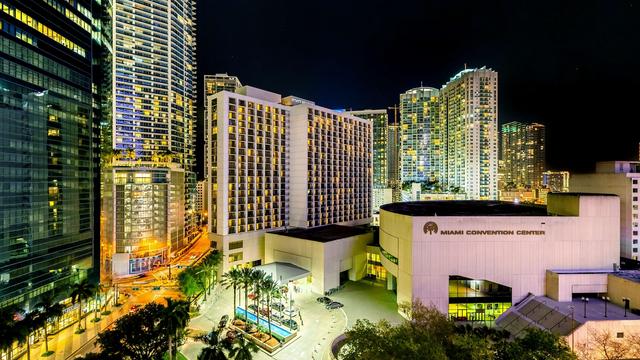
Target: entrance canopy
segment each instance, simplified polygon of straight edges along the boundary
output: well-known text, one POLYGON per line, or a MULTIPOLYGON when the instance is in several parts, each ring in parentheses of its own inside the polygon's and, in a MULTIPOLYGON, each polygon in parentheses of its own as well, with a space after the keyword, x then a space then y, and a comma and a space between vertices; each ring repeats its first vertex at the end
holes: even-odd
POLYGON ((276 262, 267 264, 254 267, 254 269, 264 271, 267 275, 271 275, 273 279, 284 285, 290 281, 293 281, 304 278, 311 274, 310 272, 302 268, 290 263, 280 262, 276 262))

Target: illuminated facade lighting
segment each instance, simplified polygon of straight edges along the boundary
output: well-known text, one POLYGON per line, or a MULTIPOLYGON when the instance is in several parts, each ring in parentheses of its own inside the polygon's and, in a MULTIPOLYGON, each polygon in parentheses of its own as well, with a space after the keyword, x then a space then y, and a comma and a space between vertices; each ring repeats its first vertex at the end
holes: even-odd
POLYGON ((542 187, 542 175, 545 170, 545 154, 546 150, 545 141, 545 126, 537 123, 530 124, 526 124, 518 122, 511 122, 502 125, 501 138, 501 149, 502 171, 503 177, 502 182, 507 186, 513 188, 520 188, 524 187, 536 189, 542 187))
POLYGON ((106 127, 111 138, 104 138, 114 151, 103 172, 104 195, 102 204, 106 225, 101 246, 107 250, 102 267, 105 273, 120 276, 126 268, 131 273, 146 271, 137 264, 156 262, 158 251, 148 249, 168 249, 161 260, 162 264, 190 243, 196 235, 195 200, 196 196, 194 119, 195 113, 195 0, 172 0, 159 2, 154 0, 115 0, 114 5, 113 43, 114 57, 113 90, 113 119, 106 127), (152 174, 152 183, 142 187, 136 180, 139 174, 152 174), (139 208, 150 200, 162 205, 162 209, 139 208), (138 244, 149 242, 149 230, 153 233, 153 240, 162 245, 145 247, 138 244), (150 218, 135 215, 137 211, 154 211, 150 218), (127 201, 131 201, 132 207, 119 208, 127 201), (130 225, 132 230, 118 228, 130 225), (123 184, 119 176, 126 178, 123 184))

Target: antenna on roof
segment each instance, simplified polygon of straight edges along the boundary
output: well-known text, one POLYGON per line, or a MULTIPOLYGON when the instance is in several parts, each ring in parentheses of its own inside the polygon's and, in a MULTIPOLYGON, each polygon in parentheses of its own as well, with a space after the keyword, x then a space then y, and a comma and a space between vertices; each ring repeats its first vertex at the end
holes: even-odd
POLYGON ((464 70, 468 69, 467 68, 467 63, 464 63, 464 70))

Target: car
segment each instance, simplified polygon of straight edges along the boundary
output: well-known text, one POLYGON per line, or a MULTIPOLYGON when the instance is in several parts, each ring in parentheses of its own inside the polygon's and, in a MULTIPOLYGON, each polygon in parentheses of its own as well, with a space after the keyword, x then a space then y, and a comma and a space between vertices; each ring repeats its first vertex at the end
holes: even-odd
POLYGON ((255 313, 259 312, 258 311, 258 306, 254 304, 250 304, 249 306, 248 304, 248 309, 254 312, 255 313))
POLYGON ((316 300, 318 303, 325 304, 325 305, 331 303, 332 301, 331 299, 325 296, 323 297, 318 297, 316 300))
POLYGON ((134 313, 138 311, 141 307, 141 305, 132 305, 129 310, 130 313, 134 313))
POLYGON ((229 316, 225 314, 225 315, 222 316, 219 323, 219 328, 223 328, 226 327, 227 323, 229 319, 229 316))
POLYGON ((281 322, 281 323, 292 330, 298 330, 299 327, 296 321, 291 319, 286 319, 281 322))
POLYGON ((282 303, 273 303, 272 305, 271 303, 271 308, 277 311, 282 311, 286 308, 285 307, 282 303))
POLYGON ((335 309, 342 308, 344 306, 343 304, 339 302, 333 301, 325 306, 327 310, 328 309, 335 309))
POLYGON ((298 310, 295 308, 289 308, 282 310, 282 312, 283 316, 288 317, 294 317, 298 315, 298 310))

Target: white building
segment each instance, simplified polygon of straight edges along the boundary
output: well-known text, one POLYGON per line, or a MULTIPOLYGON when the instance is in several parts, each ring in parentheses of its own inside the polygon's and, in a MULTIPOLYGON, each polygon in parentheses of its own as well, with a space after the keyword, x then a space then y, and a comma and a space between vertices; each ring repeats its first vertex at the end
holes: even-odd
POLYGON ((468 199, 477 200, 498 200, 497 178, 498 174, 498 73, 490 69, 483 67, 478 69, 465 69, 453 77, 440 91, 440 105, 441 109, 440 118, 445 125, 440 131, 440 139, 446 152, 446 170, 445 183, 450 188, 458 188, 466 194, 468 199))
POLYGON ((208 204, 207 200, 208 196, 207 193, 207 185, 206 187, 207 182, 205 180, 197 181, 197 189, 196 204, 195 208, 198 213, 202 214, 208 211, 208 204))
POLYGON ((397 303, 419 299, 426 304, 432 304, 444 313, 460 318, 497 317, 506 309, 529 293, 546 295, 545 282, 546 271, 550 269, 577 270, 611 270, 619 260, 619 198, 612 195, 582 195, 570 193, 549 194, 548 208, 500 202, 456 201, 434 201, 387 204, 381 207, 380 222, 380 249, 382 266, 397 279, 397 303), (484 304, 479 299, 487 295, 491 301, 484 304))
POLYGON ((280 104, 281 97, 277 94, 247 86, 234 93, 222 91, 208 97, 210 113, 205 130, 209 143, 207 156, 210 166, 206 169, 209 195, 208 225, 210 238, 218 249, 224 253, 223 272, 232 266, 248 263, 259 265, 264 257, 264 231, 282 228, 288 224, 289 170, 289 151, 288 144, 290 123, 289 119, 290 107, 280 104))
POLYGON ((570 180, 570 189, 575 192, 598 193, 608 193, 617 195, 621 198, 620 205, 620 253, 623 258, 638 260, 640 246, 638 244, 640 237, 639 217, 640 195, 640 161, 610 161, 596 163, 596 173, 588 174, 574 174, 570 180))
POLYGON ((318 106, 312 102, 294 97, 281 98, 279 94, 246 86, 233 93, 222 91, 208 97, 209 114, 205 131, 207 164, 206 175, 209 194, 209 237, 225 255, 223 272, 232 266, 249 263, 257 266, 264 261, 264 232, 291 226, 306 228, 333 224, 356 225, 369 223, 371 219, 372 173, 372 125, 369 121, 318 106))
POLYGON ((283 103, 290 105, 291 119, 291 131, 289 145, 291 155, 290 180, 291 191, 290 202, 290 225, 298 227, 311 227, 334 224, 351 225, 365 224, 371 222, 372 202, 372 123, 368 121, 349 114, 321 107, 309 101, 291 96, 283 99, 283 103))

